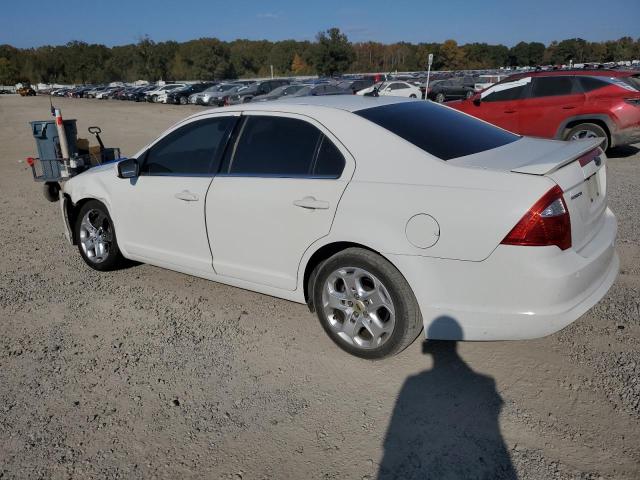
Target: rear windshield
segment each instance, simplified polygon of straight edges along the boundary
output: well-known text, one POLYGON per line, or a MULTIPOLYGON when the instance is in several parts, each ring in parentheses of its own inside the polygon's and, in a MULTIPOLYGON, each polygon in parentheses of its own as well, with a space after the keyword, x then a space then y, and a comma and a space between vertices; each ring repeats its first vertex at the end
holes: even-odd
POLYGON ((518 140, 520 137, 452 109, 434 104, 429 101, 414 101, 393 104, 360 110, 354 113, 392 132, 432 155, 444 160, 465 156, 496 148, 518 140))

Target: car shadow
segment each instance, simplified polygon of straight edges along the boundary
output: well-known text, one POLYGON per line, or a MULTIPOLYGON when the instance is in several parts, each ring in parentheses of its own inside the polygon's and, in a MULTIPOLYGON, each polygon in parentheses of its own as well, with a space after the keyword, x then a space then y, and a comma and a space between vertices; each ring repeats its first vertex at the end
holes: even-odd
MULTIPOLYGON (((503 402, 497 391, 494 378, 473 371, 458 354, 456 341, 427 340, 423 344, 423 354, 432 356, 433 362, 432 368, 408 378, 399 393, 384 442, 384 451, 378 474, 378 480, 405 479, 518 479, 500 431, 499 416, 503 402)), ((447 332, 447 338, 462 338, 462 330, 458 323, 450 317, 439 317, 430 327, 428 337, 439 337, 438 333, 447 332)))
POLYGON ((607 153, 607 158, 626 158, 634 155, 640 152, 640 148, 634 145, 626 145, 622 146, 616 147, 610 149, 607 153))

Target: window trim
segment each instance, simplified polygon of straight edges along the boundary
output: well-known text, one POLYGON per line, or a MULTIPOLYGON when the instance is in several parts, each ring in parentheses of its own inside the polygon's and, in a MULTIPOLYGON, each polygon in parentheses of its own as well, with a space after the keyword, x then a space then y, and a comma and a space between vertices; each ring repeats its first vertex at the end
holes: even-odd
POLYGON ((138 176, 149 177, 179 177, 186 178, 209 177, 214 177, 217 173, 213 168, 217 165, 219 170, 224 159, 223 155, 226 151, 229 143, 240 119, 240 115, 235 112, 230 113, 213 115, 204 114, 187 120, 176 125, 172 128, 166 131, 159 137, 146 147, 142 153, 138 156, 140 172, 138 176), (149 173, 143 172, 143 168, 148 161, 150 152, 161 142, 181 129, 199 122, 217 119, 220 118, 233 118, 235 121, 223 141, 225 145, 219 151, 215 157, 211 159, 207 173, 149 173))
POLYGON ((220 163, 220 168, 216 176, 224 177, 243 178, 271 178, 294 179, 317 180, 339 180, 344 177, 349 165, 348 161, 343 149, 333 135, 329 135, 327 131, 309 117, 293 114, 286 112, 262 111, 256 112, 242 112, 241 119, 235 126, 232 136, 227 143, 223 157, 220 163), (296 175, 272 174, 231 173, 231 170, 236 153, 236 150, 249 117, 271 117, 292 119, 304 122, 310 125, 319 131, 320 135, 315 146, 312 160, 307 174, 296 175), (344 161, 344 165, 342 171, 339 176, 313 175, 312 173, 315 168, 322 143, 323 138, 325 138, 332 142, 334 146, 342 156, 344 161))

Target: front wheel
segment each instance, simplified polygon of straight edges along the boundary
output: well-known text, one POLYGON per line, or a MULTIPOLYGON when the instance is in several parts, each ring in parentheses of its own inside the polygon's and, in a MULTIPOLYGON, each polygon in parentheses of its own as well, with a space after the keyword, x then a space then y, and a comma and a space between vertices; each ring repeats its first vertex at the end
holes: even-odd
POLYGON ((445 95, 442 93, 437 93, 435 97, 435 101, 438 103, 443 103, 445 100, 445 95))
POLYGON ((418 97, 414 94, 412 94, 411 93, 410 98, 415 99, 418 97))
POLYGON ((465 94, 465 99, 469 99, 474 95, 474 91, 468 90, 465 94))
POLYGON ((597 124, 589 123, 583 123, 573 127, 565 134, 564 139, 567 140, 576 140, 588 138, 604 138, 604 142, 601 144, 601 148, 606 152, 609 147, 609 143, 607 134, 605 130, 597 124))
POLYGON ((179 103, 182 105, 186 105, 188 102, 188 101, 187 97, 180 97, 179 99, 179 103))
POLYGON ((103 204, 95 200, 90 200, 82 206, 78 214, 75 227, 75 236, 80 254, 87 265, 96 270, 103 271, 113 270, 120 266, 124 259, 118 247, 115 230, 112 221, 106 208, 103 204))
POLYGON ((399 353, 414 341, 422 329, 422 319, 416 299, 406 280, 391 263, 376 253, 360 248, 349 248, 336 254, 321 264, 311 279, 314 306, 321 324, 329 336, 340 348, 358 357, 369 359, 380 359, 399 353))

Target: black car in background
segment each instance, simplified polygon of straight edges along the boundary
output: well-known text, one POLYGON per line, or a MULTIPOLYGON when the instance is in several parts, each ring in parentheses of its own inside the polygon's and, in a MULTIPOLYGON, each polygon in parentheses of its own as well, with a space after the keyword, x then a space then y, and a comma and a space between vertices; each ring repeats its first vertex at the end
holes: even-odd
POLYGON ((179 89, 171 91, 167 95, 167 104, 177 104, 186 105, 188 102, 189 96, 195 93, 198 93, 203 91, 210 87, 214 86, 220 82, 203 82, 201 83, 191 84, 184 88, 179 89))
POLYGON ((348 90, 335 85, 329 84, 318 84, 316 85, 311 85, 305 86, 289 96, 290 97, 316 96, 333 95, 341 95, 350 94, 352 93, 348 90))
POLYGON ((155 85, 148 85, 146 86, 138 87, 138 88, 127 94, 127 100, 131 100, 137 102, 146 101, 145 93, 158 87, 155 85))
POLYGON ((341 81, 337 86, 342 89, 347 90, 354 94, 355 94, 359 91, 372 86, 374 83, 374 79, 372 77, 368 78, 349 80, 341 81))
POLYGON ((229 104, 237 104, 250 102, 255 96, 268 94, 272 90, 281 86, 290 84, 292 82, 287 79, 272 79, 266 80, 258 81, 245 88, 239 90, 236 94, 232 95, 229 99, 229 104))
POLYGON ((427 98, 440 103, 450 100, 457 99, 467 99, 475 94, 474 86, 477 81, 477 77, 475 76, 465 75, 467 76, 455 77, 443 80, 436 80, 430 83, 428 90, 426 93, 427 98))

